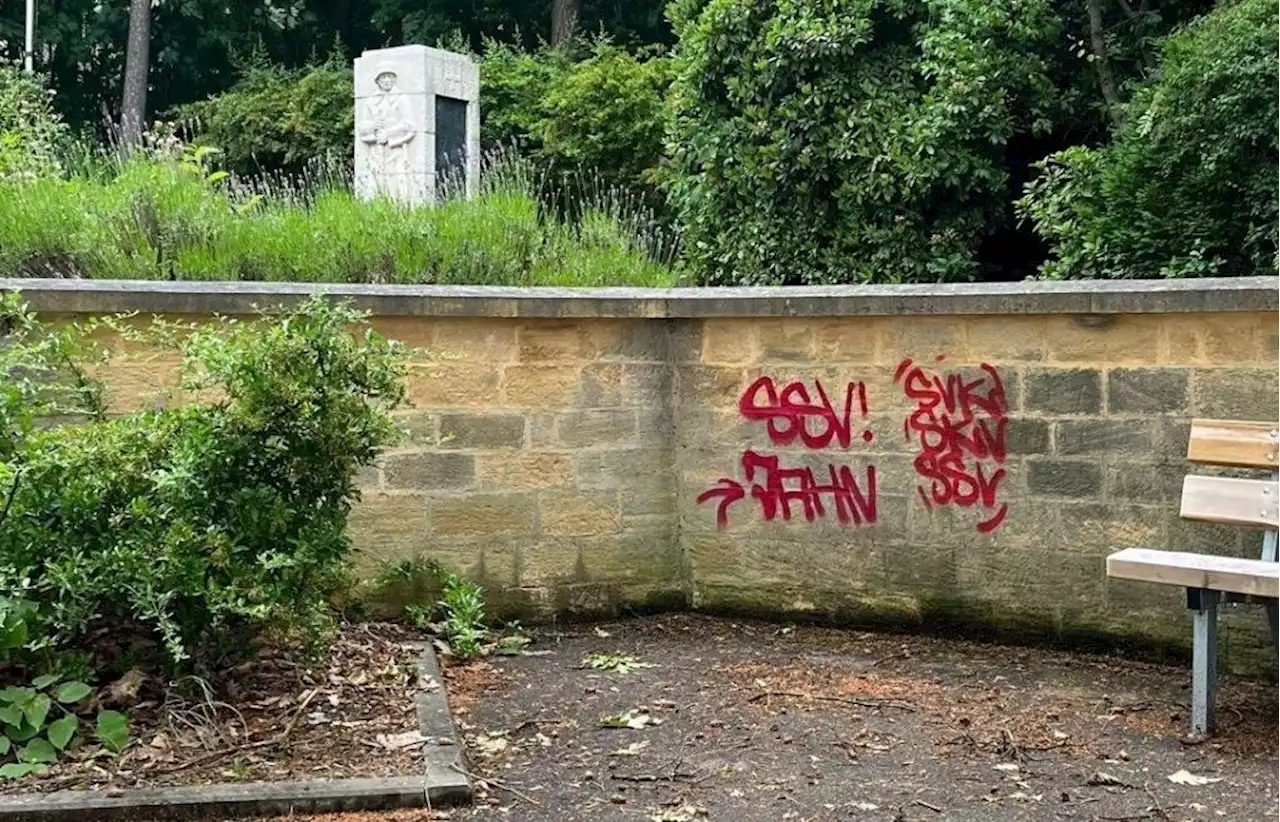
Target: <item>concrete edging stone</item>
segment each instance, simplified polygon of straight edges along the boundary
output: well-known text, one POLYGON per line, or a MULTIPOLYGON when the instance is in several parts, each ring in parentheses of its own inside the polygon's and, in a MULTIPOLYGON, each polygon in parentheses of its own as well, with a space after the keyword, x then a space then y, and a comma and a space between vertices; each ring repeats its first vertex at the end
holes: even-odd
POLYGON ((465 753, 450 714, 443 680, 433 649, 427 645, 418 663, 419 688, 414 703, 424 738, 424 776, 203 785, 130 790, 119 792, 66 790, 45 794, 25 794, 0 797, 0 822, 72 822, 130 820, 208 819, 241 816, 447 806, 468 803, 473 789, 465 773, 465 753))

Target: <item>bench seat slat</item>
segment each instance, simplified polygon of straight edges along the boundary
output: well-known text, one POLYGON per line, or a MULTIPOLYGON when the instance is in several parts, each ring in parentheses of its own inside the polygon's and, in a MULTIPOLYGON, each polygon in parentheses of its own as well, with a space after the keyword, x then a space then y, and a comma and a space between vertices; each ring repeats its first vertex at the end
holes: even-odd
POLYGON ((1189 461, 1202 464, 1276 469, 1280 450, 1276 423, 1197 419, 1192 424, 1188 445, 1187 457, 1189 461))
POLYGON ((1107 559, 1107 576, 1115 578, 1166 584, 1190 588, 1199 588, 1271 598, 1280 597, 1280 563, 1230 557, 1137 548, 1128 548, 1110 555, 1107 559))
POLYGON ((1186 519, 1224 524, 1275 529, 1280 518, 1280 501, 1277 483, 1273 481, 1190 475, 1184 478, 1180 516, 1186 519))

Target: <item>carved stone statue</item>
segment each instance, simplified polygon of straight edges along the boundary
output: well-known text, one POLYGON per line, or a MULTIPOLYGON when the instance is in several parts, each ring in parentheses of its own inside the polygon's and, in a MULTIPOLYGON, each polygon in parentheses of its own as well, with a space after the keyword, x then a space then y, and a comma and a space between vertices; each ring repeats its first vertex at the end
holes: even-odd
POLYGON ((442 179, 454 180, 460 170, 465 176, 465 194, 474 195, 479 171, 479 68, 465 56, 417 45, 367 51, 355 60, 355 192, 361 198, 384 196, 407 205, 435 201, 442 179))
POLYGON ((362 122, 358 134, 360 141, 371 147, 370 170, 379 177, 394 175, 406 175, 412 172, 406 147, 414 138, 413 126, 403 110, 402 101, 394 91, 397 77, 394 71, 382 71, 374 78, 380 94, 365 100, 362 122))

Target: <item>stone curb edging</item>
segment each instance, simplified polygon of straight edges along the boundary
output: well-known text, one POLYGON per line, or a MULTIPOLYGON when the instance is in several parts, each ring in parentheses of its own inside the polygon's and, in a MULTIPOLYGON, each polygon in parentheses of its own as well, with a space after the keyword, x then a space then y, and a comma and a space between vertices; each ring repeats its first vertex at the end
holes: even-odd
POLYGON ((435 653, 428 644, 419 661, 419 689, 414 702, 424 743, 425 776, 224 784, 131 790, 118 793, 67 790, 46 794, 29 794, 0 797, 0 822, 84 822, 88 820, 122 820, 222 818, 241 816, 448 806, 470 802, 473 790, 465 773, 465 752, 454 726, 435 653))
POLYGON ((1280 281, 1274 276, 1169 280, 1099 280, 929 284, 686 288, 570 288, 250 282, 146 281, 0 278, 0 292, 20 291, 33 310, 42 313, 250 314, 298 302, 317 292, 348 298, 359 308, 379 316, 690 319, 740 317, 836 317, 847 316, 1172 313, 1274 311, 1280 306, 1280 281))

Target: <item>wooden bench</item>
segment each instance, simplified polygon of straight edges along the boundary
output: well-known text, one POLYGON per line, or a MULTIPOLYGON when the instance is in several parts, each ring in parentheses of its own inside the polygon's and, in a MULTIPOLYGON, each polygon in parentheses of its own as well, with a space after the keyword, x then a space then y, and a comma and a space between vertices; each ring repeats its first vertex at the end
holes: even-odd
POLYGON ((1253 560, 1204 554, 1134 548, 1118 551, 1107 558, 1108 577, 1180 586, 1186 589, 1188 607, 1193 613, 1193 661, 1191 737, 1204 738, 1213 732, 1217 668, 1217 606, 1222 602, 1256 602, 1264 605, 1274 641, 1279 645, 1277 602, 1280 595, 1280 565, 1277 561, 1277 525, 1280 521, 1280 490, 1277 486, 1280 433, 1275 423, 1208 420, 1195 420, 1188 445, 1188 460, 1196 464, 1264 469, 1271 471, 1269 480, 1188 475, 1184 480, 1180 516, 1192 520, 1265 529, 1260 560, 1253 560))

